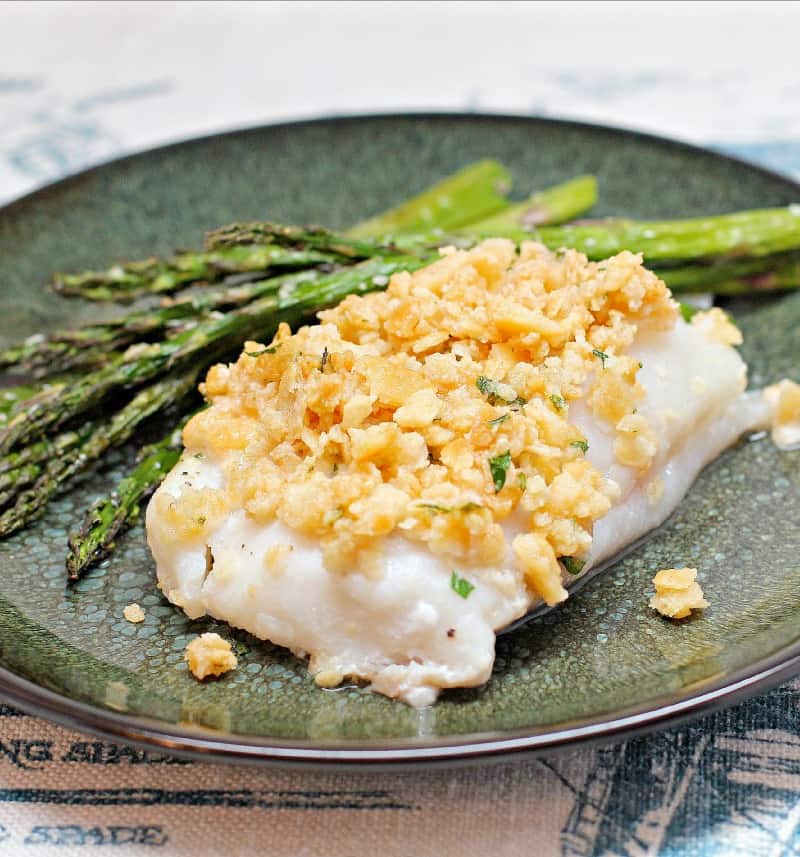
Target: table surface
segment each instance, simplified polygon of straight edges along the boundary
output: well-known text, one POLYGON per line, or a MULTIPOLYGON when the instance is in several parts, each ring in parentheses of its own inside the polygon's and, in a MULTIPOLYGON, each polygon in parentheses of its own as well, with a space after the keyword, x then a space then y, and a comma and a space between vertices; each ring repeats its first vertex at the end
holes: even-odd
MULTIPOLYGON (((661 133, 730 151, 800 178, 800 79, 796 56, 799 3, 115 3, 0 3, 0 203, 59 177, 122 153, 217 130, 308 116, 404 110, 497 111, 576 118, 661 133)), ((0 852, 4 855, 152 854, 231 855, 491 855, 800 855, 800 681, 689 725, 603 749, 581 749, 550 758, 475 768, 383 774, 259 770, 183 762, 74 734, 0 704, 0 852)))

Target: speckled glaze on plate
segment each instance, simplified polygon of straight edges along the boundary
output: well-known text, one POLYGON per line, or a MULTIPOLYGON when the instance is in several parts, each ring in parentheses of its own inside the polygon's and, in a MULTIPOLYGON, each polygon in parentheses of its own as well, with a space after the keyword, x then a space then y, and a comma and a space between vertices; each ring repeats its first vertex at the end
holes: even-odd
MULTIPOLYGON (((125 462, 124 452, 53 505, 39 525, 0 545, 0 695, 19 705, 78 728, 189 754, 258 761, 355 764, 490 758, 512 751, 534 751, 654 726, 738 698, 800 669, 800 453, 781 453, 762 440, 742 442, 706 469, 668 525, 555 610, 498 639, 494 677, 485 687, 445 693, 433 709, 419 711, 355 688, 320 692, 309 678, 304 664, 285 651, 234 631, 241 652, 239 669, 216 683, 200 685, 188 675, 181 655, 188 639, 202 630, 229 630, 212 621, 191 621, 161 598, 141 527, 123 537, 118 553, 74 587, 64 585, 64 536, 86 503, 108 486, 125 462), (711 606, 701 619, 666 623, 646 607, 654 569, 695 565, 711 606), (145 606, 148 618, 137 627, 122 620, 122 608, 133 600, 145 606)), ((92 310, 55 298, 42 287, 53 269, 79 269, 199 243, 202 230, 235 219, 262 218, 343 226, 388 206, 470 161, 490 155, 511 166, 519 193, 587 171, 599 175, 602 215, 683 216, 800 201, 800 187, 781 177, 722 156, 661 139, 601 127, 534 119, 475 115, 347 118, 260 128, 184 143, 114 162, 44 189, 0 211, 0 333, 4 342, 56 324, 73 323, 92 310)), ((800 355, 800 299, 799 295, 731 305, 746 334, 744 353, 755 385, 798 374, 800 355)))

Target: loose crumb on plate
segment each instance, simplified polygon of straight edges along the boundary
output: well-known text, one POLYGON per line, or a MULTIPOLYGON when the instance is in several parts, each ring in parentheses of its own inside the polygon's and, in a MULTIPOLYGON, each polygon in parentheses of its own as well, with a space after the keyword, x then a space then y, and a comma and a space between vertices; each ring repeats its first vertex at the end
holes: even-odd
POLYGON ((322 688, 333 688, 339 686, 342 682, 344 677, 338 670, 332 669, 327 669, 316 673, 314 676, 315 683, 322 688))
POLYGON ((697 570, 693 568, 682 568, 680 569, 665 569, 658 572, 653 579, 656 590, 656 594, 650 599, 649 605, 663 616, 674 619, 680 619, 689 616, 692 610, 701 610, 707 608, 710 604, 705 600, 701 587, 696 581, 697 570))
POLYGON ((135 624, 143 622, 145 618, 145 613, 142 607, 137 603, 131 603, 123 608, 123 617, 129 622, 135 624))
POLYGON ((238 662, 229 641, 225 640, 217 633, 207 632, 191 640, 187 646, 184 656, 193 675, 200 681, 209 676, 219 676, 237 667, 238 662))
POLYGON ((771 417, 772 440, 778 448, 788 451, 800 448, 800 385, 788 379, 784 379, 778 383, 764 389, 764 396, 770 406, 772 412, 771 417))

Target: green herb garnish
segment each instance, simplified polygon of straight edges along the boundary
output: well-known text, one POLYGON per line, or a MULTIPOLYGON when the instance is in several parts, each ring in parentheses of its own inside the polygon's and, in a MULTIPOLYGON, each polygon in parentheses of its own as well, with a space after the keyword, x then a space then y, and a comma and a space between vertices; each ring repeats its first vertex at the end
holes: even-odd
POLYGON ((431 502, 422 502, 417 504, 418 508, 422 508, 432 512, 441 513, 449 513, 455 510, 453 507, 431 502))
POLYGON ((569 574, 576 575, 580 573, 586 564, 586 562, 575 557, 563 556, 558 558, 559 560, 569 574))
POLYGON ((495 427, 500 425, 509 419, 510 419, 510 414, 506 413, 488 421, 488 424, 495 427))
POLYGON ((261 356, 265 354, 274 354, 280 346, 281 343, 276 343, 256 352, 245 352, 246 355, 252 357, 257 357, 261 356))
POLYGON ((422 508, 435 513, 447 513, 460 512, 465 513, 483 509, 482 505, 469 501, 459 506, 448 506, 432 502, 421 502, 417 504, 417 508, 422 508))
POLYGON ((482 395, 486 396, 488 403, 494 405, 499 403, 509 405, 518 409, 526 404, 526 400, 518 395, 513 399, 509 399, 503 396, 500 392, 500 383, 485 376, 478 376, 476 380, 476 385, 482 395))
POLYGON ((321 355, 319 367, 319 372, 324 373, 326 365, 329 359, 329 352, 326 345, 321 355))
POLYGON ((679 304, 680 312, 682 317, 685 322, 690 322, 692 318, 697 311, 696 308, 686 303, 680 302, 679 304))
POLYGON ((603 368, 605 368, 605 362, 608 358, 608 355, 602 351, 598 349, 593 349, 591 353, 601 360, 603 368))
POLYGON ((522 471, 517 472, 517 480, 521 491, 525 493, 527 486, 527 475, 522 471))
POLYGON ((556 394, 549 395, 549 398, 556 410, 561 411, 565 407, 566 403, 564 398, 560 395, 556 394))
POLYGON ((459 576, 457 572, 453 569, 451 576, 450 585, 454 592, 462 598, 466 599, 474 589, 474 585, 464 578, 459 576))
POLYGON ((508 470, 511 465, 511 455, 509 450, 507 452, 489 459, 490 470, 495 488, 495 493, 498 493, 504 487, 508 470))
POLYGON ((584 454, 588 452, 589 446, 588 442, 584 440, 578 440, 571 442, 571 446, 581 449, 584 454))

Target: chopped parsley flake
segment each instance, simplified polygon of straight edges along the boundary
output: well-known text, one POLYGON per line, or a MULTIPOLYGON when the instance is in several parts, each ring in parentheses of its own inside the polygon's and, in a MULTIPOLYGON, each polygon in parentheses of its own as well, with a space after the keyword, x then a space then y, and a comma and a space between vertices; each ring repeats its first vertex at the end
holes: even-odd
POLYGON ((604 369, 605 367, 605 362, 608 358, 608 355, 602 351, 598 349, 593 349, 592 354, 600 359, 604 369))
POLYGON ((240 656, 250 653, 250 647, 243 642, 237 640, 232 643, 232 649, 235 655, 240 656))
POLYGON ((474 585, 464 578, 459 576, 457 572, 453 569, 451 576, 450 585, 454 592, 462 598, 466 599, 474 589, 474 585))
POLYGON ((696 307, 693 307, 686 303, 680 302, 679 306, 681 315, 685 322, 690 322, 692 318, 697 311, 696 307))
POLYGON ((495 493, 498 493, 504 487, 508 470, 511 465, 511 455, 509 450, 507 452, 489 459, 490 470, 495 488, 495 493))
POLYGON ((527 475, 522 471, 517 472, 517 480, 521 491, 525 493, 527 486, 527 475))
POLYGON ((586 564, 586 562, 575 557, 563 556, 559 558, 559 560, 569 574, 576 575, 580 573, 586 564))
POLYGON ((584 454, 588 452, 589 446, 588 442, 584 440, 575 440, 577 441, 572 441, 570 445, 577 448, 581 449, 584 454))
POLYGON ((329 352, 326 345, 323 350, 320 361, 319 367, 319 371, 324 373, 326 365, 329 359, 329 352))
POLYGON ((526 404, 526 400, 519 396, 513 399, 509 399, 503 396, 500 392, 500 383, 483 375, 477 377, 476 381, 476 385, 482 395, 486 397, 489 404, 506 404, 518 409, 526 404))
POLYGON ((435 513, 451 513, 456 512, 467 513, 473 511, 479 510, 483 508, 480 504, 470 501, 458 506, 449 506, 432 502, 422 502, 417 504, 417 508, 422 508, 435 513))
POLYGON ((276 343, 259 351, 253 352, 245 352, 246 355, 252 357, 257 357, 261 356, 265 354, 274 354, 280 346, 280 343, 276 343))
POLYGON ((506 413, 488 421, 488 424, 492 426, 499 426, 510 418, 510 414, 506 413))
POLYGON ((556 394, 552 394, 549 398, 556 410, 561 411, 565 407, 566 403, 564 399, 561 395, 556 394))
POLYGON ((418 503, 418 507, 432 512, 441 513, 449 513, 454 511, 454 507, 444 505, 431 502, 418 503))

